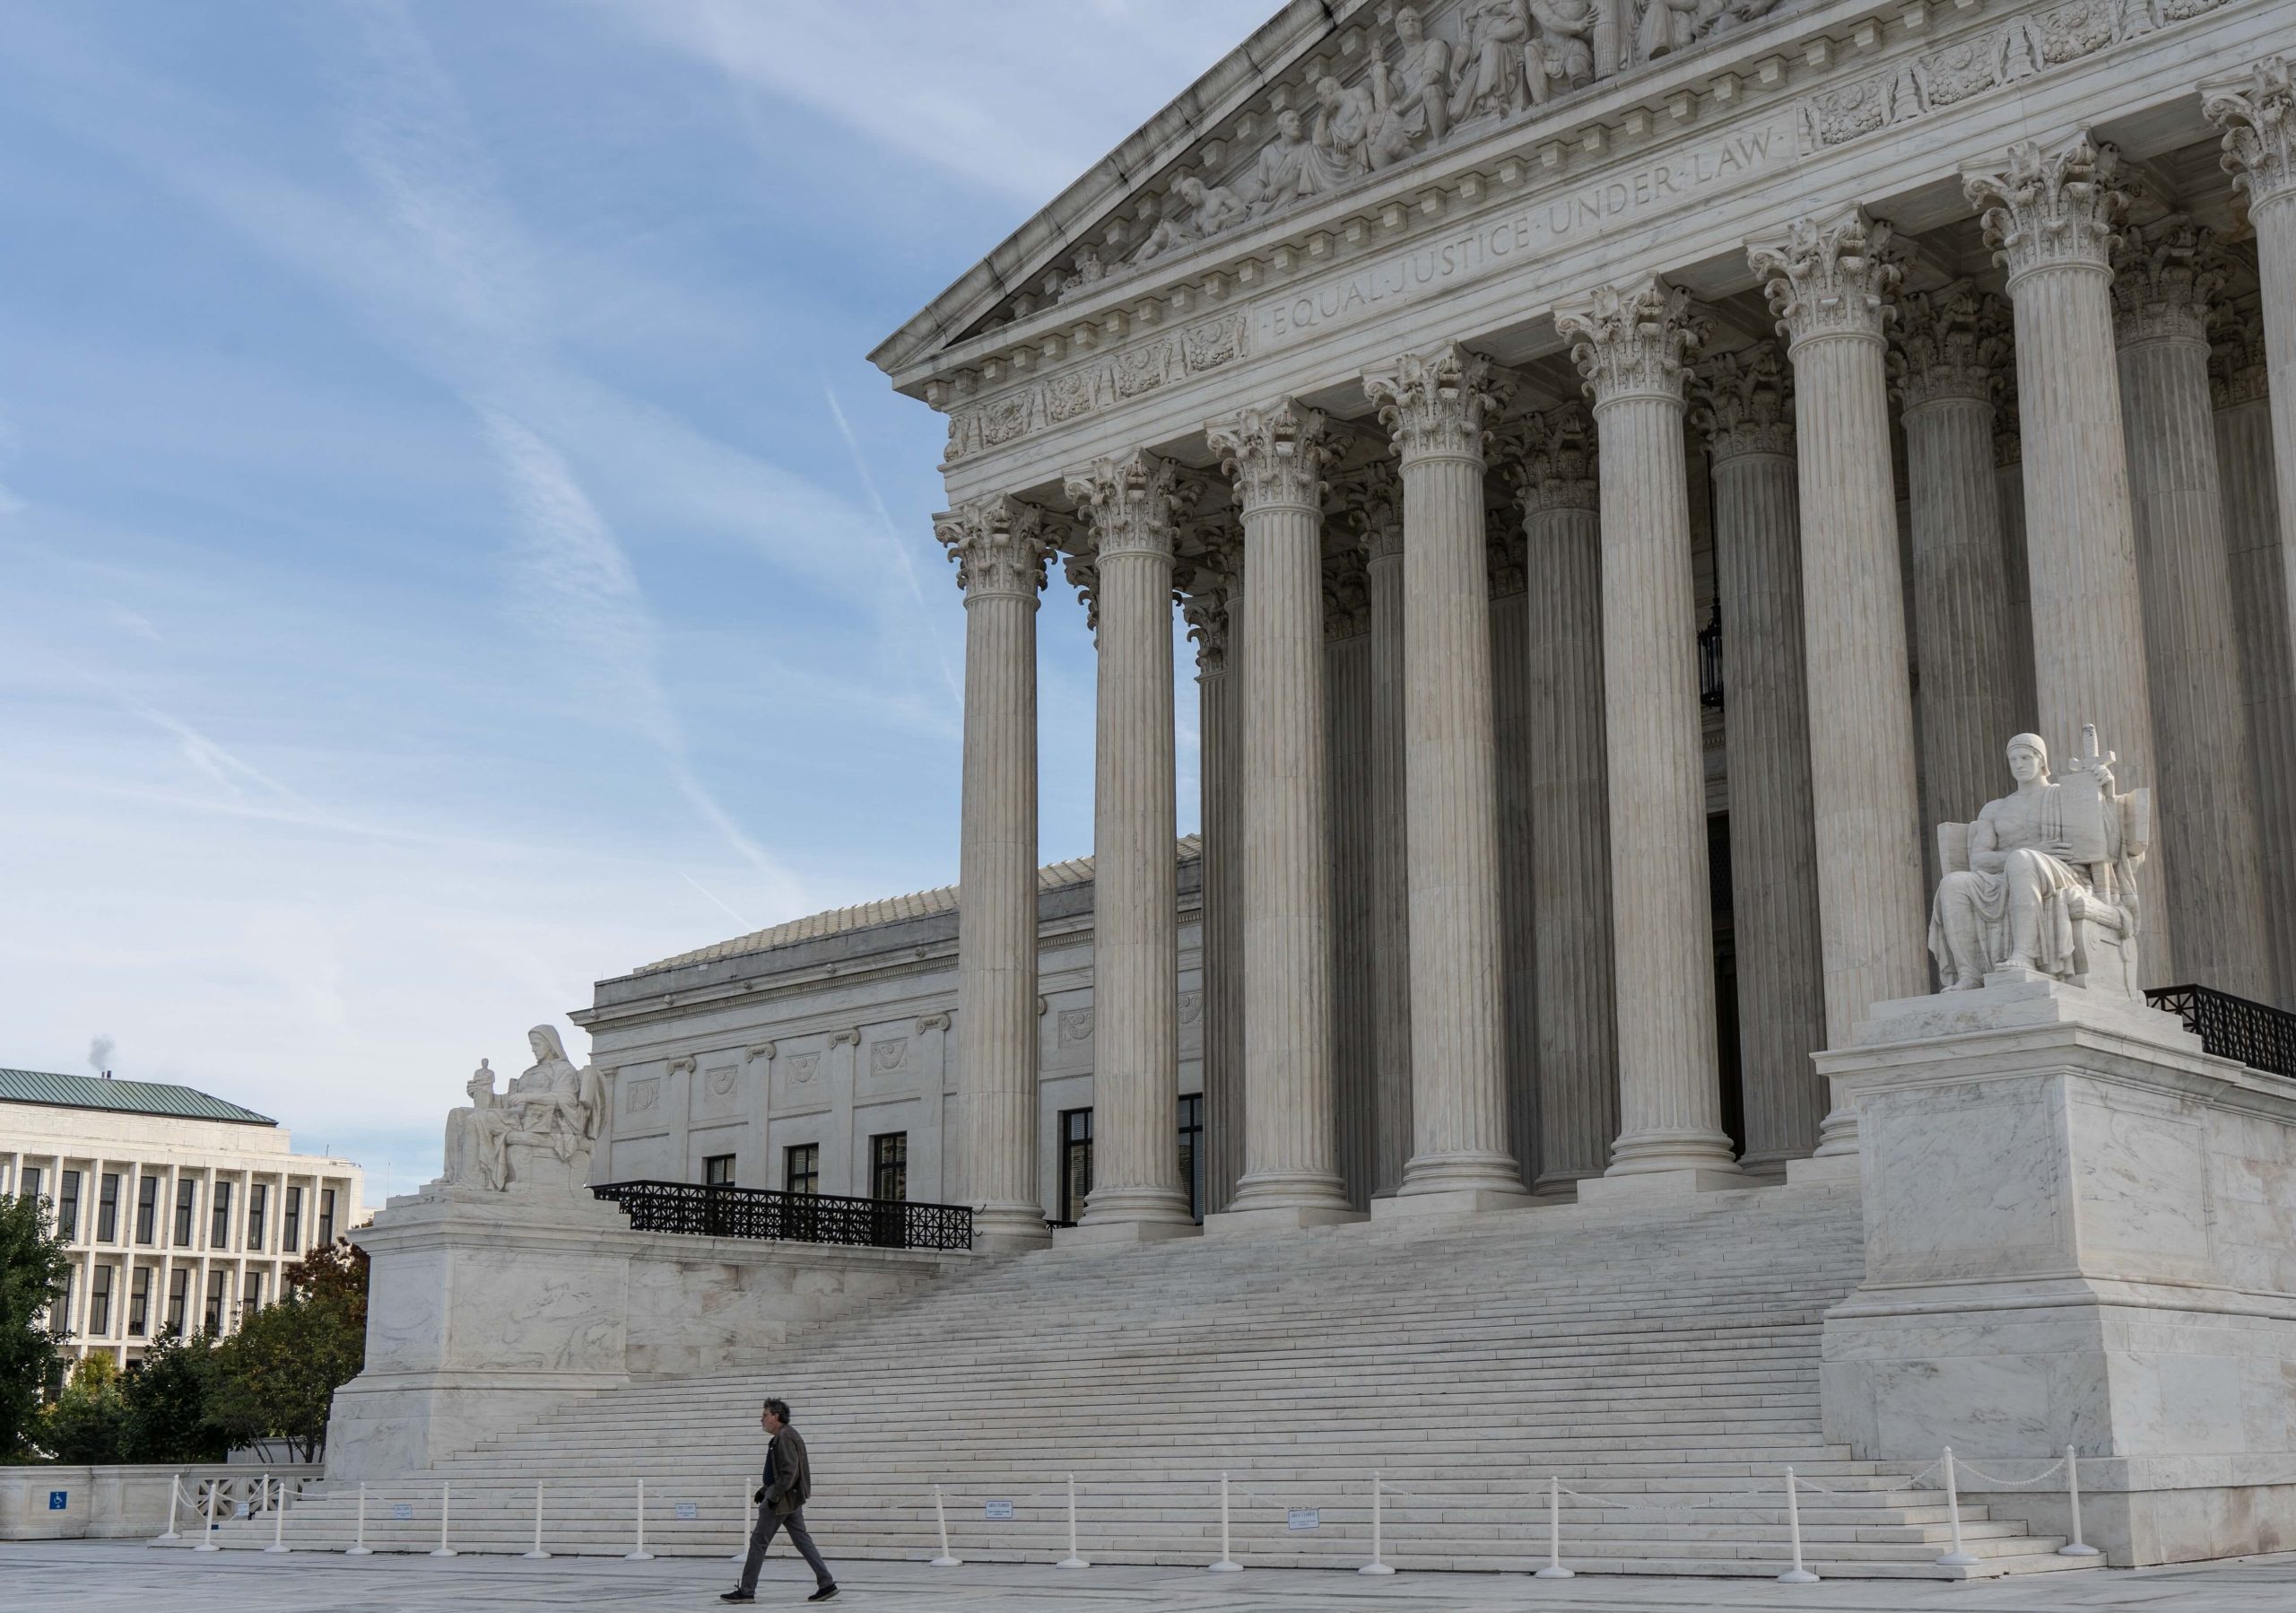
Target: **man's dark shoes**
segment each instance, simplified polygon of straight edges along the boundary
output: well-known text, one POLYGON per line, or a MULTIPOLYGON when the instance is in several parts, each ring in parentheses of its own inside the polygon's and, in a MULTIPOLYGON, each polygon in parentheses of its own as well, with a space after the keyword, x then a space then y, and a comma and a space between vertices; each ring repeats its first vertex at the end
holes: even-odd
POLYGON ((753 1602, 755 1599, 752 1593, 737 1589, 722 1594, 719 1600, 724 1602, 732 1603, 745 1603, 753 1602))
POLYGON ((822 1587, 807 1598, 809 1601, 825 1601, 837 1596, 839 1588, 835 1583, 822 1587))

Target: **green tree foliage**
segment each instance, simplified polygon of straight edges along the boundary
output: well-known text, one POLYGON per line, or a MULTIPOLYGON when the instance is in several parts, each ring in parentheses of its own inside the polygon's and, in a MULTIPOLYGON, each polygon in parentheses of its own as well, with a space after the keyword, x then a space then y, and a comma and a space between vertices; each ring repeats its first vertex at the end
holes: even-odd
POLYGON ((230 1442, 213 1414, 219 1352, 213 1338, 204 1332, 187 1338, 170 1334, 156 1339, 123 1385, 124 1415, 121 1429, 121 1460, 131 1462, 162 1463, 222 1460, 230 1442))
POLYGON ((210 1413, 234 1445, 262 1438, 287 1438, 304 1460, 317 1460, 323 1446, 327 1415, 335 1390, 358 1373, 363 1365, 368 1272, 367 1256, 345 1240, 315 1252, 287 1272, 288 1294, 279 1303, 246 1316, 237 1332, 215 1347, 210 1413))
POLYGON ((100 1464, 122 1461, 122 1443, 127 1412, 117 1365, 109 1354, 100 1353, 85 1357, 74 1370, 70 1379, 41 1419, 37 1443, 56 1461, 74 1464, 100 1464))
POLYGON ((47 1324, 48 1316, 65 1294, 68 1263, 63 1241, 53 1234, 47 1200, 28 1197, 0 1197, 0 1459, 17 1460, 29 1455, 44 1396, 59 1368, 55 1339, 47 1324))

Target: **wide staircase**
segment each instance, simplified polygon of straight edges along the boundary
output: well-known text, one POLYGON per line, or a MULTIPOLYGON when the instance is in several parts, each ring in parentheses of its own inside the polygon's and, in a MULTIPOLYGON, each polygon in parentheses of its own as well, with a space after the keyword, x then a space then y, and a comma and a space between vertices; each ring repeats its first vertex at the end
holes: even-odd
MULTIPOLYGON (((1909 1487, 1914 1465, 1860 1461, 1821 1435, 1818 1371, 1822 1315, 1859 1280, 1863 1241, 1854 1193, 1805 1185, 1713 1194, 1674 1208, 1553 1208, 1462 1219, 1373 1224, 1265 1238, 1065 1249, 991 1263, 738 1373, 657 1381, 582 1399, 420 1473, 367 1487, 363 1539, 374 1550, 427 1551, 438 1546, 442 1488, 450 1486, 449 1543, 458 1551, 526 1552, 534 1541, 536 1484, 544 1487, 544 1547, 554 1553, 628 1553, 635 1547, 638 1480, 646 1480, 645 1549, 657 1554, 730 1555, 762 1454, 759 1401, 782 1395, 808 1441, 817 1485, 807 1519, 832 1558, 935 1556, 937 1484, 958 1557, 1048 1562, 1068 1555, 1067 1483, 1074 1476, 1078 1551, 1091 1562, 1205 1565, 1221 1556, 1221 1474, 1228 1474, 1231 1556, 1247 1565, 1355 1567, 1370 1558, 1372 1476, 1381 1479, 1383 1558, 1399 1569, 1530 1570, 1547 1561, 1549 1478, 1561 1481, 1561 1558, 1579 1572, 1775 1576, 1789 1564, 1784 1469, 1802 1477, 1800 1522, 1808 1566, 1823 1576, 1958 1578, 2087 1566, 2045 1539, 1965 1506, 1961 1536, 1975 1567, 1938 1567, 1950 1539, 1943 1490, 1909 1487)), ((300 1501, 283 1522, 291 1549, 343 1549, 357 1530, 357 1487, 335 1486, 300 1501)), ((221 1531, 226 1546, 269 1546, 274 1523, 259 1518, 221 1531)))

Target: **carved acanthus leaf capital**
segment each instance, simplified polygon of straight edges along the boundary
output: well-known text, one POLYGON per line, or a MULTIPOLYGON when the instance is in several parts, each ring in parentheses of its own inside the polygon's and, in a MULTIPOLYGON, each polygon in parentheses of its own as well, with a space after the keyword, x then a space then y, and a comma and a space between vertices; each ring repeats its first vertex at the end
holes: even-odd
POLYGON ((1890 369, 1893 390, 1907 411, 1946 398, 1992 400, 2000 385, 2003 371, 2012 362, 2013 314, 2002 298, 1979 290, 1971 282, 1961 279, 1935 291, 1907 293, 1900 299, 1892 337, 1890 369))
POLYGON ((2118 149, 2079 135, 2052 152, 2031 141, 2011 147, 2004 171, 1965 177, 1963 188, 1970 202, 1979 207, 1986 242, 2013 283, 2026 273, 2052 266, 2109 269, 2116 232, 2128 204, 2118 149))
POLYGON ((1207 440, 1233 484, 1244 512, 1288 505, 1320 510, 1323 476, 1328 455, 1325 415, 1285 399, 1274 404, 1247 408, 1206 427, 1207 440))
POLYGON ((1404 545, 1400 487, 1392 460, 1374 461, 1335 480, 1334 490, 1337 501, 1335 519, 1355 539, 1370 562, 1400 556, 1404 545))
POLYGON ((1233 610, 1240 591, 1242 551, 1239 533, 1235 529, 1231 514, 1223 510, 1220 516, 1192 524, 1196 543, 1189 554, 1179 562, 1176 573, 1176 595, 1191 639, 1196 645, 1199 676, 1224 671, 1233 610))
POLYGON ((2186 215, 2177 214, 2125 232, 2115 252, 2113 291, 2118 340, 2125 344, 2156 338, 2205 342, 2213 307, 2229 278, 2223 255, 2214 232, 2186 215))
POLYGON ((2211 92, 2204 100, 2204 115, 2223 131, 2222 166, 2248 194, 2251 209, 2296 196, 2296 86, 2288 58, 2274 56, 2254 65, 2246 86, 2211 92))
POLYGON ((1438 456, 1482 459, 1485 450, 1487 425, 1511 391, 1511 385, 1495 374, 1489 361, 1452 342, 1428 352, 1405 353, 1382 370, 1365 376, 1362 386, 1402 460, 1438 456))
POLYGON ((1697 365, 1691 385, 1691 419, 1705 438, 1710 453, 1718 463, 1748 454, 1792 455, 1795 450, 1792 371, 1774 344, 1764 343, 1744 351, 1716 355, 1697 365))
POLYGON ((1522 592, 1527 585, 1526 553, 1527 545, 1525 532, 1518 523, 1492 519, 1485 522, 1487 588, 1490 596, 1495 598, 1522 592))
POLYGON ((1094 548, 1101 561, 1127 553, 1170 558, 1174 551, 1180 479, 1177 467, 1157 455, 1139 450, 1097 459, 1083 473, 1065 478, 1065 491, 1091 527, 1094 548))
POLYGON ((2266 400, 2269 396, 2264 333, 2259 311, 2253 309, 2225 309, 2212 331, 2210 371, 2213 405, 2219 410, 2266 400))
POLYGON ((1551 510, 1597 510, 1599 505, 1596 432, 1583 407, 1567 406, 1529 414, 1509 434, 1505 446, 1507 476, 1526 517, 1551 510))
POLYGON ((1587 305, 1556 315, 1557 331, 1571 344, 1570 355, 1585 381, 1587 394, 1598 409, 1613 401, 1638 396, 1681 402, 1687 367, 1704 341, 1705 325, 1692 315, 1689 292, 1655 278, 1626 288, 1598 286, 1587 305))
POLYGON ((1764 278, 1764 290, 1781 335, 1793 344, 1823 337, 1847 336, 1882 340, 1893 297, 1902 279, 1902 267, 1890 249, 1893 232, 1889 222, 1871 218, 1859 207, 1828 221, 1805 217, 1792 222, 1785 240, 1749 248, 1750 266, 1764 278))
POLYGON ((1369 631, 1370 623, 1370 606, 1366 558, 1359 546, 1350 545, 1327 551, 1323 561, 1324 628, 1326 638, 1342 639, 1369 631))
POLYGON ((973 501, 935 517, 935 535, 957 565, 957 580, 968 600, 1003 596, 1021 596, 1033 600, 1043 587, 1051 548, 1045 510, 1000 493, 973 501))

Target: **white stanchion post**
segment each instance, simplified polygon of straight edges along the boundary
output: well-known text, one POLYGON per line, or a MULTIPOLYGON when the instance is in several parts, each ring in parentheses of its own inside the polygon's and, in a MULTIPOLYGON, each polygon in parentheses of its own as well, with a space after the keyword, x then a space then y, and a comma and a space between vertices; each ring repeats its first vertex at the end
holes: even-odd
POLYGON ((285 1483, 282 1479, 275 1495, 271 1499, 274 1525, 274 1537, 272 1545, 265 1548, 267 1555, 286 1554, 290 1549, 283 1543, 283 1521, 285 1514, 285 1483))
POLYGON ((449 1557, 460 1555, 448 1544, 448 1535, 451 1497, 450 1493, 450 1481, 442 1481, 441 1495, 441 1516, 438 1548, 430 1554, 435 1557, 449 1557))
POLYGON ((173 1542, 181 1539, 177 1528, 178 1501, 180 1497, 180 1475, 171 1475, 169 1514, 166 1530, 153 1539, 152 1543, 173 1542))
POLYGON ((748 1541, 752 1530, 752 1521, 751 1491, 745 1487, 738 1496, 738 1508, 741 1518, 741 1530, 731 1560, 737 1562, 746 1562, 748 1541))
POLYGON ((951 1548, 942 1487, 936 1483, 933 1487, 937 1528, 940 1545, 940 1555, 930 1560, 930 1566, 947 1567, 961 1565, 961 1561, 953 1555, 951 1548))
POLYGON ((1360 1575, 1390 1575, 1396 1571, 1383 1562, 1382 1478, 1378 1471, 1375 1469, 1371 1489, 1371 1518, 1372 1543, 1371 1560, 1358 1569, 1360 1575))
POLYGON ((2058 1548, 2057 1555, 2075 1557, 2091 1557, 2101 1555, 2099 1549, 2084 1542, 2082 1522, 2080 1493, 2077 1476, 2077 1454, 2074 1446, 2068 1445, 2066 1451, 2066 1487, 2070 1518, 2070 1539, 2067 1544, 2058 1548))
POLYGON ((1090 1567, 1091 1564, 1081 1556, 1078 1548, 1077 1514, 1074 1476, 1071 1472, 1067 1480, 1068 1556, 1056 1565, 1062 1569, 1082 1569, 1090 1567))
POLYGON ((259 1512, 267 1508, 270 1504, 270 1482, 267 1471, 259 1476, 257 1497, 249 1509, 248 1517, 251 1523, 259 1512))
POLYGON ((1954 1456, 1950 1447, 1944 1447, 1941 1460, 1945 1483, 1949 1524, 1951 1532, 1951 1548, 1948 1553, 1935 1559, 1937 1565, 1943 1566, 1968 1567, 1977 1565, 1978 1559, 1964 1548, 1959 1509, 1954 1456))
POLYGON ((1212 1572, 1233 1573, 1241 1571, 1242 1565, 1233 1560, 1231 1549, 1229 1475, 1222 1471, 1220 1482, 1221 1557, 1207 1568, 1212 1572))
POLYGON ((544 1487, 538 1480, 535 1490, 533 1548, 522 1556, 528 1560, 545 1560, 552 1556, 544 1547, 544 1487))
POLYGON ((1792 1562, 1790 1569, 1778 1576, 1779 1582, 1797 1584, 1818 1582, 1820 1577, 1805 1568, 1798 1509, 1797 1483, 1792 1468, 1788 1466, 1786 1469, 1788 1526, 1792 1562))
POLYGON ((353 1556, 373 1555, 365 1543, 364 1535, 366 1513, 367 1487, 363 1481, 360 1484, 357 1502, 356 1528, 354 1544, 345 1554, 353 1556))
POLYGON ((641 1478, 637 1482, 637 1509, 634 1550, 623 1556, 626 1561, 653 1561, 653 1555, 646 1550, 644 1529, 645 1518, 645 1494, 646 1481, 641 1478))
POLYGON ((1574 1572, 1562 1566, 1560 1560, 1559 1541, 1560 1493, 1559 1476, 1550 1476, 1550 1551, 1548 1565, 1535 1572, 1535 1578, 1564 1579, 1575 1577, 1574 1572))
POLYGON ((212 1552, 220 1549, 215 1540, 215 1504, 218 1492, 222 1487, 221 1479, 210 1479, 205 1507, 205 1528, 201 1544, 194 1549, 203 1552, 212 1552))

